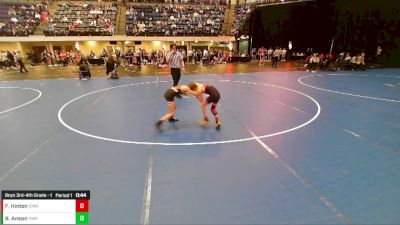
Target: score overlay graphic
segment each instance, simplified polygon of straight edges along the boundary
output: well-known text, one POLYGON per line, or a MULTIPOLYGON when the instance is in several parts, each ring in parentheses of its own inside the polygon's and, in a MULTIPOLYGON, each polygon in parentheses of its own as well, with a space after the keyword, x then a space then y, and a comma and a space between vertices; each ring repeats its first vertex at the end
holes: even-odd
POLYGON ((89 211, 90 191, 45 191, 3 190, 1 193, 1 217, 0 224, 89 224, 89 211))

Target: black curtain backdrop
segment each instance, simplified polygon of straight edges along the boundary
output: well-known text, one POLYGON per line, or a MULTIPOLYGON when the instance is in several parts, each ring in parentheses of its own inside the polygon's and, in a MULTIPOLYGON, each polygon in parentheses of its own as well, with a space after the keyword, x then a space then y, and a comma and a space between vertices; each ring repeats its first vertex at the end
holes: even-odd
POLYGON ((363 51, 370 57, 375 55, 378 44, 383 48, 383 55, 387 58, 387 62, 400 63, 400 0, 317 0, 317 1, 269 6, 255 9, 250 31, 253 38, 253 47, 287 47, 289 41, 293 41, 293 51, 305 51, 309 48, 313 48, 316 52, 329 52, 332 39, 335 36, 334 52, 348 51, 353 53, 363 51))

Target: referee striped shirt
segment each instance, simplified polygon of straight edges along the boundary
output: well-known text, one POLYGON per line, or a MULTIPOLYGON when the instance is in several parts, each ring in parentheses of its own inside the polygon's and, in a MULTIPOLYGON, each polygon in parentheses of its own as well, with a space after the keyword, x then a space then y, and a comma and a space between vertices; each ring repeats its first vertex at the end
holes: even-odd
POLYGON ((181 53, 177 51, 175 53, 171 52, 169 55, 170 65, 171 68, 181 68, 183 57, 181 53))

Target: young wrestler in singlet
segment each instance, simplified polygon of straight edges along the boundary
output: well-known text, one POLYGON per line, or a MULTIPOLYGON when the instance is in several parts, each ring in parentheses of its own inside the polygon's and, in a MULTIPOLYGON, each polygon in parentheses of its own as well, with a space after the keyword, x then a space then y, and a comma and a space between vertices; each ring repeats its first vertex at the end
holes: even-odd
POLYGON ((156 124, 156 126, 159 130, 163 122, 166 122, 164 121, 169 120, 169 122, 174 122, 179 120, 175 118, 174 117, 174 116, 176 108, 175 100, 174 102, 175 97, 179 97, 181 93, 182 94, 188 93, 190 91, 188 87, 184 85, 178 85, 169 89, 165 92, 164 97, 166 100, 168 104, 168 113, 162 117, 160 119, 156 124))
POLYGON ((266 48, 262 47, 258 50, 259 58, 260 56, 259 65, 262 65, 264 62, 265 53, 265 49, 266 48))
POLYGON ((213 86, 208 84, 203 84, 195 82, 189 82, 188 87, 196 93, 194 93, 201 104, 201 109, 204 116, 204 122, 208 122, 209 121, 206 110, 206 106, 209 104, 213 104, 211 106, 211 111, 215 118, 216 124, 216 129, 219 129, 221 126, 221 122, 218 115, 216 108, 220 98, 220 94, 218 90, 213 86), (203 100, 203 94, 207 94, 208 95, 207 99, 203 100))

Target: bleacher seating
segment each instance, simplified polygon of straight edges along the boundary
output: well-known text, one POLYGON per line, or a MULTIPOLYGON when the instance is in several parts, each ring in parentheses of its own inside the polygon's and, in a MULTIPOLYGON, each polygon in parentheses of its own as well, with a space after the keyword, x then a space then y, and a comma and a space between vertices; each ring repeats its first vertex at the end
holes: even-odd
POLYGON ((48 8, 47 4, 39 3, 36 4, 19 2, 15 1, 8 2, 0 2, 0 36, 25 36, 32 35, 41 21, 47 20, 49 15, 48 8))
POLYGON ((249 21, 249 18, 251 14, 255 8, 255 5, 253 4, 240 4, 235 6, 235 14, 233 22, 232 30, 231 31, 231 35, 238 35, 240 32, 246 25, 249 21))
POLYGON ((198 6, 187 6, 167 4, 161 5, 132 5, 127 7, 126 16, 126 25, 125 29, 127 35, 136 36, 206 36, 215 36, 220 35, 225 16, 224 17, 225 7, 213 6, 202 7, 198 6))
POLYGON ((116 23, 117 11, 117 3, 105 2, 100 3, 96 2, 72 2, 70 3, 59 3, 58 8, 53 19, 45 29, 43 33, 47 36, 109 36, 113 35, 116 23))
POLYGON ((134 2, 135 3, 158 3, 162 4, 166 3, 181 4, 189 4, 194 5, 192 4, 199 5, 213 5, 217 4, 222 5, 226 5, 226 0, 125 0, 126 3, 134 2))

